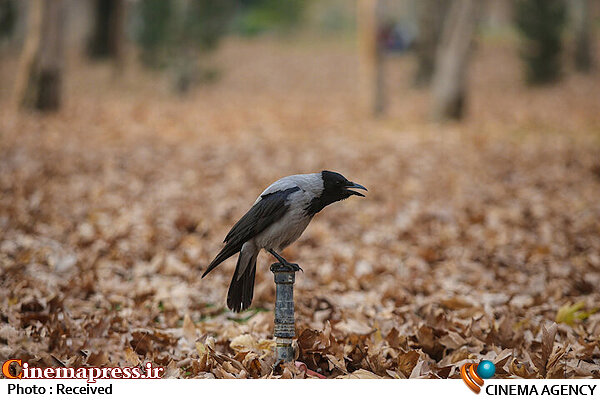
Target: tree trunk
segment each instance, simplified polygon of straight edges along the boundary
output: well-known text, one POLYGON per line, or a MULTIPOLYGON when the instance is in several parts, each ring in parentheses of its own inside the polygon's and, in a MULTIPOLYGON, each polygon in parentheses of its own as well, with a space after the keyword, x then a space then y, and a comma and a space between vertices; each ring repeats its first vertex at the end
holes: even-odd
POLYGON ((16 84, 16 96, 18 105, 23 108, 34 109, 45 111, 57 110, 60 106, 62 82, 64 35, 64 5, 62 0, 34 0, 30 3, 27 33, 18 76, 16 84))
POLYGON ((436 50, 440 40, 442 31, 443 23, 449 7, 450 0, 421 0, 418 4, 419 26, 416 47, 416 53, 418 61, 418 65, 414 83, 418 87, 428 86, 430 84, 434 69, 436 50))
POLYGON ((572 11, 572 21, 574 25, 575 37, 575 66, 578 71, 587 72, 591 70, 593 65, 592 50, 592 20, 589 0, 572 0, 570 3, 572 11))
POLYGON ((512 23, 512 16, 514 13, 514 2, 505 0, 487 0, 484 4, 482 14, 482 25, 487 30, 497 33, 507 29, 512 23))
POLYGON ((453 0, 442 31, 442 37, 436 53, 436 59, 432 84, 433 101, 432 110, 432 118, 436 120, 459 119, 463 117, 466 93, 466 81, 468 62, 472 44, 472 39, 477 23, 480 0, 453 0))
POLYGON ((0 0, 0 45, 4 39, 9 40, 14 30, 16 19, 17 21, 17 5, 15 4, 15 0, 0 0))
POLYGON ((358 38, 360 65, 360 86, 362 102, 363 106, 367 113, 375 116, 381 114, 384 109, 383 76, 383 68, 382 57, 378 35, 379 28, 378 13, 379 0, 358 0, 357 8, 358 38))
POLYGON ((123 0, 95 0, 94 13, 93 31, 88 43, 88 54, 93 58, 108 58, 119 59, 122 54, 122 46, 124 38, 125 4, 123 0))

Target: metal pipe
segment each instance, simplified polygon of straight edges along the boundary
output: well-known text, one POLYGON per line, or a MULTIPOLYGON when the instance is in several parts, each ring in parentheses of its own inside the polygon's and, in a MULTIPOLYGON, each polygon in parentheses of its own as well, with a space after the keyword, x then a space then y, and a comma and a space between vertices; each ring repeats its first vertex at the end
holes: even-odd
POLYGON ((292 344, 295 333, 293 286, 295 282, 295 271, 279 263, 273 263, 270 268, 274 275, 274 279, 276 286, 276 297, 274 322, 274 334, 276 341, 276 364, 293 361, 295 353, 292 344))

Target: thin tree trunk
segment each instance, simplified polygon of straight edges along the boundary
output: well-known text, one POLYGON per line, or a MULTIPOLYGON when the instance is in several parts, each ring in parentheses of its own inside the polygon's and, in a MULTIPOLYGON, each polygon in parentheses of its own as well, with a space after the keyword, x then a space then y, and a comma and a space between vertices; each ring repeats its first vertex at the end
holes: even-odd
POLYGON ((436 52, 441 36, 444 19, 449 8, 450 0, 422 0, 418 3, 419 29, 416 46, 416 52, 418 63, 417 71, 415 77, 415 85, 418 87, 428 86, 430 84, 434 69, 436 52))
POLYGON ((434 120, 459 119, 463 117, 466 94, 466 82, 468 62, 472 44, 472 40, 477 23, 479 4, 480 0, 453 0, 443 28, 442 39, 436 53, 436 60, 432 82, 433 103, 431 115, 434 120))
POLYGON ((513 1, 501 0, 488 0, 484 2, 482 14, 482 25, 485 25, 485 28, 493 32, 497 32, 506 28, 512 24, 511 18, 514 13, 513 7, 514 7, 513 1))
POLYGON ((591 70, 593 66, 592 47, 592 20, 589 0, 572 0, 569 4, 571 5, 575 36, 575 66, 578 71, 587 72, 591 70))
POLYGON ((378 36, 379 27, 378 14, 378 0, 359 0, 357 6, 358 38, 360 65, 360 86, 362 102, 363 106, 367 113, 375 116, 381 114, 384 109, 383 61, 378 36))
POLYGON ((50 111, 58 109, 61 103, 64 41, 64 7, 63 0, 32 0, 29 10, 28 29, 16 85, 16 100, 19 107, 44 111, 50 111))
POLYGON ((9 40, 14 30, 16 19, 17 21, 17 6, 14 0, 0 0, 0 46, 4 40, 9 40))
POLYGON ((124 37, 125 2, 122 0, 95 0, 94 28, 88 44, 88 53, 93 58, 111 58, 119 60, 122 55, 122 48, 124 37))

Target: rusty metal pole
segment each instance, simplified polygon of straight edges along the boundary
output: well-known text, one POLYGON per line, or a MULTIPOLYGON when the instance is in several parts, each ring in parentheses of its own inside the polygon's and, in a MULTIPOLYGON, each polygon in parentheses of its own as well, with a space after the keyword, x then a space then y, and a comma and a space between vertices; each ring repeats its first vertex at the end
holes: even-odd
POLYGON ((285 362, 290 362, 294 360, 295 353, 292 344, 295 333, 293 286, 295 282, 295 271, 279 263, 273 263, 270 268, 274 275, 274 279, 276 286, 276 298, 274 324, 274 334, 276 341, 276 365, 285 362))

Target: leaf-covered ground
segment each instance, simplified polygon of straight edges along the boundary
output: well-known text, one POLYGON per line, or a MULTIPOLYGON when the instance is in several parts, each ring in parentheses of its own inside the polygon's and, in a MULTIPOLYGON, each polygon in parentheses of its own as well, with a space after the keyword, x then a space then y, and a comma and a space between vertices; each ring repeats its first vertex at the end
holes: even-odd
MULTIPOLYGON (((331 169, 369 187, 367 199, 353 198, 325 209, 285 255, 302 266, 305 272, 297 274, 296 301, 298 360, 327 377, 459 377, 458 368, 469 358, 494 360, 499 377, 600 377, 600 170, 600 79, 597 72, 589 76, 568 75, 558 86, 529 90, 523 85, 513 44, 479 42, 472 70, 468 121, 442 126, 426 123, 428 94, 410 87, 414 64, 407 56, 388 62, 388 115, 376 121, 361 116, 355 103, 356 61, 351 45, 228 41, 216 57, 223 78, 181 99, 170 95, 161 77, 131 69, 117 76, 109 65, 90 65, 73 55, 68 62, 66 107, 56 115, 17 114, 9 105, 9 89, 0 92, 0 359, 21 358, 34 365, 135 365, 148 360, 166 367, 168 377, 305 377, 306 369, 290 365, 272 372, 272 341, 274 289, 269 256, 261 255, 252 310, 238 315, 224 309, 226 292, 235 261, 229 261, 202 281, 199 275, 218 250, 227 231, 269 183, 285 175, 331 169)), ((14 61, 4 59, 1 71, 3 83, 14 80, 14 61)))

